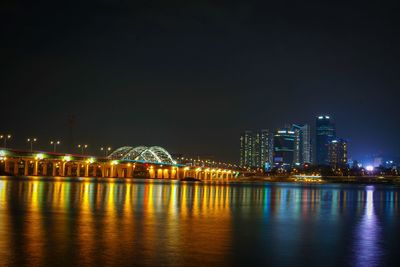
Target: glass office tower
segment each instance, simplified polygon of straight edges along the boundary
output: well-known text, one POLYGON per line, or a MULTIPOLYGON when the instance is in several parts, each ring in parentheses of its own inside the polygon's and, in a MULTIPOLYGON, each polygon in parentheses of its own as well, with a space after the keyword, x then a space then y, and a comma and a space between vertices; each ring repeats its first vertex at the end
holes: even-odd
POLYGON ((316 151, 315 149, 316 157, 316 165, 328 165, 329 163, 328 147, 330 142, 336 138, 336 134, 335 125, 331 121, 330 116, 325 115, 323 116, 318 116, 316 119, 316 151))

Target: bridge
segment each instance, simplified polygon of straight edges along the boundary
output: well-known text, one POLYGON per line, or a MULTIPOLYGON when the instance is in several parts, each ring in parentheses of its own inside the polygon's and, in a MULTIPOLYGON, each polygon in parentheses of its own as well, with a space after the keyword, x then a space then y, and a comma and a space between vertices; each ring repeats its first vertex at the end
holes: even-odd
POLYGON ((64 177, 90 177, 113 178, 140 178, 163 179, 181 179, 185 177, 191 177, 203 180, 225 180, 232 179, 240 175, 240 171, 233 168, 212 165, 208 166, 203 164, 202 166, 184 163, 178 163, 164 148, 157 146, 148 147, 144 146, 132 147, 126 146, 117 149, 107 157, 98 157, 87 155, 68 154, 38 151, 27 151, 12 149, 0 148, 0 172, 6 175, 21 176, 41 176, 64 177))

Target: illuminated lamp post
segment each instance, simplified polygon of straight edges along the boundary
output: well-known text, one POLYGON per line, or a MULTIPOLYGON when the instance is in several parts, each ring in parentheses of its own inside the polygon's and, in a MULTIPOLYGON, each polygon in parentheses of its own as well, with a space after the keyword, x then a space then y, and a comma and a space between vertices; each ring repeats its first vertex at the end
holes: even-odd
POLYGON ((50 141, 50 144, 53 145, 53 152, 56 152, 56 148, 58 144, 59 145, 62 143, 59 141, 50 141))
POLYGON ((88 145, 87 144, 81 145, 79 143, 78 148, 82 149, 81 150, 81 154, 83 155, 84 154, 84 150, 88 148, 88 145))
POLYGON ((7 140, 11 139, 12 135, 10 134, 1 134, 0 137, 0 139, 3 139, 4 143, 3 147, 6 148, 7 146, 7 140))
POLYGON ((37 138, 33 138, 29 137, 31 138, 27 138, 27 142, 30 143, 30 150, 32 153, 33 149, 33 144, 37 142, 37 138))
POLYGON ((112 148, 110 147, 105 148, 107 147, 101 147, 100 150, 105 152, 104 153, 105 157, 107 157, 108 153, 110 152, 112 148))

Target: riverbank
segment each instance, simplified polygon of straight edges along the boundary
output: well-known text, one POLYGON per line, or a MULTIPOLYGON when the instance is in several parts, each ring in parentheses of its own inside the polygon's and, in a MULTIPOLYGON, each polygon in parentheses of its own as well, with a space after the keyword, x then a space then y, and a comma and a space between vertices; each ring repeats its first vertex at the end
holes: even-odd
POLYGON ((301 178, 297 177, 284 176, 253 176, 249 177, 239 177, 234 181, 251 182, 269 182, 306 183, 334 183, 357 184, 375 184, 400 185, 400 176, 382 177, 384 176, 340 176, 314 177, 301 178))

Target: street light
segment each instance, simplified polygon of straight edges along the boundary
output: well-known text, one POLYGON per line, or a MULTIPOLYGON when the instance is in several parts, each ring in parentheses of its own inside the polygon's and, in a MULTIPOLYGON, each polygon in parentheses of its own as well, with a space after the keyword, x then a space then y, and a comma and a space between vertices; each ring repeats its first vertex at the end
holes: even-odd
POLYGON ((84 153, 84 149, 85 149, 89 146, 87 144, 81 145, 79 143, 78 148, 81 148, 81 152, 82 156, 84 153))
POLYGON ((53 152, 56 152, 56 146, 61 144, 61 142, 59 141, 50 141, 50 144, 53 145, 53 152))
POLYGON ((29 137, 28 139, 27 137, 27 142, 30 143, 30 150, 32 153, 33 149, 33 143, 37 142, 37 138, 33 138, 29 137))
POLYGON ((1 134, 0 137, 0 139, 3 139, 4 140, 4 144, 3 147, 6 148, 7 146, 7 140, 11 139, 12 135, 11 137, 11 134, 1 134))
POLYGON ((104 148, 106 147, 101 147, 100 150, 103 151, 104 151, 105 158, 106 156, 107 158, 108 153, 110 152, 112 148, 110 147, 104 148))

